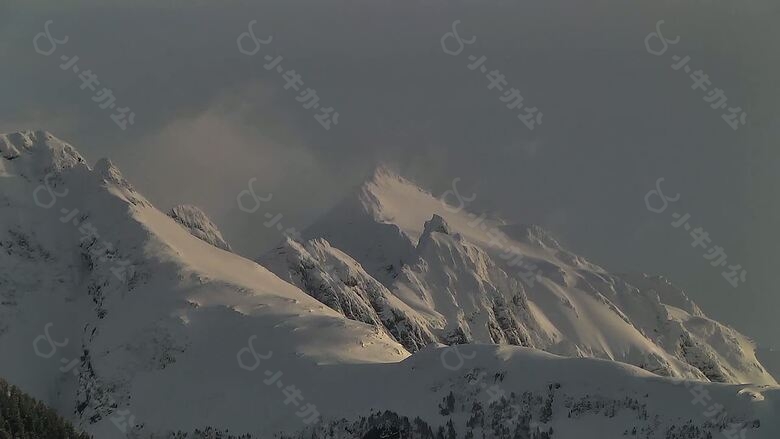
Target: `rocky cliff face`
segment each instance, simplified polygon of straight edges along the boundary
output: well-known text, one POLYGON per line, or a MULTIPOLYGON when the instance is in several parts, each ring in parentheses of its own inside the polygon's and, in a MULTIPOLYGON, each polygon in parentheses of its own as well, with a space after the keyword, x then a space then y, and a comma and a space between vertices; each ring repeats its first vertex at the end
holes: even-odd
POLYGON ((437 340, 426 325, 424 321, 417 317, 415 312, 393 295, 387 288, 365 272, 361 265, 344 253, 332 247, 323 239, 312 240, 302 244, 287 238, 284 243, 262 258, 258 262, 285 280, 295 285, 317 300, 350 319, 369 324, 380 330, 388 332, 391 336, 411 352, 417 351, 424 346, 437 340))

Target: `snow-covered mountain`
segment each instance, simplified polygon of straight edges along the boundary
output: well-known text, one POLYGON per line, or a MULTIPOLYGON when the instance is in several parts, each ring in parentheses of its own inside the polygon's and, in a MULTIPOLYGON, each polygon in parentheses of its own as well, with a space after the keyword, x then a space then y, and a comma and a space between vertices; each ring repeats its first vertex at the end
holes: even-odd
MULTIPOLYGON (((432 334, 438 343, 498 343, 533 347, 561 355, 602 358, 626 362, 661 375, 733 383, 777 384, 756 358, 753 342, 733 329, 712 320, 681 290, 661 277, 644 275, 615 275, 564 249, 554 237, 536 225, 513 225, 468 211, 466 205, 451 206, 383 167, 378 169, 371 180, 303 233, 317 240, 305 245, 288 245, 261 258, 262 264, 315 297, 321 296, 323 287, 336 302, 353 293, 352 276, 332 278, 327 285, 312 285, 300 280, 318 276, 335 260, 352 267, 364 284, 382 283, 392 296, 407 306, 394 305, 394 320, 401 316, 401 329, 381 320, 389 333, 404 332, 408 322, 420 322, 419 340, 397 340, 413 352, 432 334), (325 252, 304 250, 311 247, 329 249, 325 252)), ((328 301, 322 301, 349 318, 353 317, 328 301)), ((464 197, 453 190, 448 197, 464 201, 464 197)))
MULTIPOLYGON (((0 137, 3 159, 0 163, 0 332, 0 375, 64 413, 74 415, 81 424, 89 423, 98 435, 116 433, 107 416, 126 406, 149 408, 161 413, 160 421, 183 422, 169 411, 169 392, 186 383, 200 386, 177 394, 177 401, 208 399, 204 411, 230 394, 220 387, 223 378, 241 387, 235 355, 253 334, 262 337, 262 346, 273 351, 275 359, 296 358, 301 365, 309 364, 400 361, 409 353, 389 336, 365 324, 347 319, 253 262, 200 240, 171 218, 153 207, 144 197, 125 184, 117 168, 106 164, 91 170, 73 147, 44 132, 19 132, 0 137), (32 344, 45 331, 55 341, 69 340, 67 346, 56 349, 57 355, 47 359, 37 355, 32 344), (60 372, 60 360, 77 360, 76 375, 60 372)), ((205 420, 200 410, 183 403, 178 407, 195 425, 205 420)), ((44 339, 39 350, 48 353, 44 339)), ((278 409, 273 399, 268 408, 278 409)))
MULTIPOLYGON (((574 351, 617 359, 633 359, 653 353, 668 363, 672 374, 704 378, 684 355, 665 351, 665 341, 686 333, 692 343, 712 343, 695 350, 697 361, 716 360, 719 373, 741 377, 759 373, 744 367, 750 346, 738 335, 684 306, 684 298, 663 306, 658 294, 634 288, 581 259, 555 248, 535 230, 527 228, 531 243, 516 239, 545 271, 535 287, 526 286, 501 268, 500 259, 467 225, 468 215, 431 211, 398 226, 388 217, 353 216, 356 226, 380 234, 340 241, 333 228, 326 241, 290 242, 264 260, 281 278, 259 264, 213 245, 200 232, 217 230, 204 216, 193 221, 172 218, 154 207, 109 160, 100 160, 92 169, 72 146, 39 130, 0 136, 0 375, 98 437, 180 437, 204 427, 228 435, 250 434, 254 437, 323 438, 403 437, 598 438, 631 435, 648 438, 708 438, 735 427, 756 438, 769 439, 780 435, 780 389, 768 386, 698 383, 662 377, 623 363, 593 359, 565 358, 524 347, 505 345, 420 346, 462 331, 464 341, 492 341, 484 337, 527 337, 529 346, 574 351), (491 329, 492 316, 507 314, 518 323, 491 329), (520 305, 503 301, 507 285, 516 287, 520 305), (746 351, 725 355, 740 342, 746 351), (656 315, 641 308, 655 305, 656 315), (657 328, 661 335, 641 335, 657 328)), ((384 174, 390 185, 412 191, 410 183, 384 174)), ((416 189, 418 199, 436 199, 416 189)), ((392 201, 378 197, 380 207, 392 201)))

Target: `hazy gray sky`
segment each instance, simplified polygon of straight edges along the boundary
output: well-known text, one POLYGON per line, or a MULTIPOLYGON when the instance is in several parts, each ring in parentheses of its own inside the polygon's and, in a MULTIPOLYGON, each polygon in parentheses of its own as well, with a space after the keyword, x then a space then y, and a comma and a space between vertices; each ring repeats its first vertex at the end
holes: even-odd
POLYGON ((263 215, 239 212, 234 197, 255 176, 258 191, 275 193, 268 210, 283 213, 288 223, 301 229, 362 181, 377 163, 387 163, 434 192, 446 190, 457 176, 465 192, 479 194, 475 206, 519 222, 538 223, 556 232, 569 247, 614 271, 643 271, 663 274, 684 287, 707 312, 768 344, 777 344, 780 324, 773 251, 778 242, 777 170, 777 33, 771 30, 779 9, 768 2, 704 0, 683 2, 602 0, 464 1, 300 1, 266 2, 176 1, 4 1, 0 8, 0 130, 46 129, 74 144, 92 162, 105 155, 118 164, 128 179, 162 209, 189 202, 206 209, 240 253, 258 256, 278 238, 262 226, 263 215), (691 224, 703 227, 730 259, 748 269, 748 282, 733 289, 694 247, 687 233, 670 225, 672 211, 691 214, 691 224), (481 72, 467 69, 468 55, 487 56, 486 66, 502 71, 508 83, 544 113, 543 123, 531 132, 504 106, 481 72), (122 132, 90 97, 75 73, 60 69, 58 55, 79 56, 79 67, 91 69, 122 104, 136 113, 135 125, 122 132), (748 125, 734 132, 702 98, 707 93, 692 89, 689 74, 671 69, 672 55, 689 56, 692 70, 701 69, 727 96, 731 105, 749 109, 748 125), (326 132, 284 86, 282 76, 263 67, 265 55, 282 56, 284 69, 295 69, 326 105, 340 112, 339 124, 326 132), (645 209, 644 196, 661 176, 668 194, 681 194, 673 209, 659 215, 645 209), (443 53, 439 40, 458 18, 461 36, 478 38, 457 57, 443 53), (70 37, 52 57, 37 54, 31 41, 49 19, 54 37, 70 37), (236 40, 253 19, 257 36, 274 38, 253 57, 238 52, 236 40), (643 41, 662 18, 665 37, 681 37, 662 57, 649 54, 643 41))

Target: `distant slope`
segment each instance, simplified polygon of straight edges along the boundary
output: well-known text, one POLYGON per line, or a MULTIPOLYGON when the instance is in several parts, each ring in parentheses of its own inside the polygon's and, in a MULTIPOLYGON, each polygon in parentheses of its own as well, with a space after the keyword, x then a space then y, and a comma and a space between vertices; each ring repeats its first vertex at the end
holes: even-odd
MULTIPOLYGON (((301 377, 295 384, 303 388, 317 387, 321 392, 310 401, 316 404, 323 418, 320 423, 281 436, 293 439, 327 438, 342 439, 371 438, 436 439, 440 438, 541 439, 596 439, 630 437, 649 439, 708 439, 723 437, 774 439, 780 434, 779 388, 687 382, 659 377, 634 367, 610 361, 559 357, 527 348, 491 345, 461 345, 455 350, 441 346, 429 346, 400 363, 327 366, 301 377), (697 396, 707 401, 708 407, 692 402, 697 396)), ((249 418, 257 411, 245 404, 244 395, 269 389, 260 382, 250 384, 251 388, 238 393, 231 408, 249 418)), ((243 426, 232 426, 229 433, 236 435, 249 431, 243 426)), ((215 427, 211 421, 198 428, 215 427)))

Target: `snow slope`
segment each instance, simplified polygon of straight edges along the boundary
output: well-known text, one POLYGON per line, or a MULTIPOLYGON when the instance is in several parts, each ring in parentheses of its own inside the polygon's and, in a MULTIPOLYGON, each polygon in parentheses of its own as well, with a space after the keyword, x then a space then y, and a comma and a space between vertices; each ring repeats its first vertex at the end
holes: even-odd
MULTIPOLYGON (((661 439, 704 439, 724 436, 733 424, 744 430, 747 438, 775 438, 780 431, 779 388, 687 382, 658 376, 628 365, 604 360, 565 358, 526 348, 504 345, 459 345, 457 349, 430 345, 402 362, 385 364, 327 365, 297 377, 296 386, 317 389, 308 399, 319 408, 323 419, 319 424, 286 436, 296 438, 333 438, 344 439, 378 437, 422 438, 445 437, 425 434, 427 427, 435 434, 440 427, 446 432, 450 422, 456 438, 562 438, 595 439, 629 437, 661 439), (717 414, 708 416, 705 412, 716 403, 723 407, 717 414), (707 403, 693 403, 697 396, 707 403), (406 423, 413 424, 410 429, 403 429, 406 423)), ((251 395, 267 392, 268 387, 258 379, 230 394, 236 405, 215 408, 214 418, 233 417, 238 411, 246 421, 259 412, 245 403, 251 395)), ((231 428, 231 432, 251 432, 253 422, 249 420, 231 428)), ((192 391, 188 388, 175 388, 174 393, 192 391)))
POLYGON ((226 251, 232 251, 231 247, 224 239, 220 230, 208 217, 200 208, 190 205, 180 205, 171 209, 168 213, 168 215, 190 231, 190 233, 206 242, 226 251))
POLYGON ((460 205, 449 205, 385 168, 379 168, 371 180, 303 233, 305 237, 322 239, 354 258, 368 274, 380 282, 411 309, 406 318, 424 322, 440 343, 504 343, 533 347, 561 355, 604 358, 633 364, 661 375, 735 383, 777 384, 756 359, 752 342, 734 330, 709 319, 686 295, 663 278, 644 275, 616 276, 561 247, 555 239, 538 226, 511 225, 490 217, 467 212, 464 200, 469 198, 450 190, 449 201, 460 200, 460 205))
POLYGON ((359 264, 346 254, 330 246, 328 242, 322 239, 311 240, 304 245, 287 238, 284 243, 258 262, 287 281, 297 286, 319 301, 348 318, 369 324, 382 331, 388 331, 390 336, 412 351, 418 350, 430 343, 435 342, 436 338, 425 325, 406 304, 393 295, 387 288, 365 272, 359 264))
MULTIPOLYGON (((349 363, 398 361, 409 353, 387 335, 366 324, 347 319, 251 261, 219 249, 196 238, 127 185, 118 170, 104 161, 102 167, 91 170, 80 155, 69 145, 44 132, 22 132, 0 137, 4 158, 0 164, 0 265, 4 268, 0 275, 0 352, 6 353, 0 363, 0 375, 64 413, 73 413, 81 424, 90 423, 95 432, 114 428, 105 416, 128 403, 136 385, 159 376, 171 381, 188 380, 212 363, 229 363, 227 375, 234 374, 236 352, 246 345, 248 336, 257 334, 278 358, 297 358, 299 363, 349 363), (50 322, 51 339, 59 342, 66 339, 70 342, 49 359, 36 355, 32 344, 50 322), (76 376, 60 372, 60 358, 80 360, 76 376), (65 194, 47 208, 35 204, 34 192, 48 205, 52 197, 47 198, 46 181, 54 192, 65 194), (134 266, 121 280, 111 271, 124 259, 134 266), (89 222, 100 237, 96 240, 81 233, 89 222), (63 222, 63 209, 80 211, 72 221, 63 222), (99 252, 108 242, 112 250, 99 252)), ((165 402, 164 388, 157 388, 158 401, 165 402)))
MULTIPOLYGON (((706 417, 681 383, 617 362, 587 359, 567 359, 520 346, 462 345, 462 354, 440 345, 428 345, 411 356, 397 340, 409 340, 385 327, 391 314, 420 334, 444 329, 432 324, 424 300, 414 304, 375 280, 353 258, 320 240, 302 245, 290 242, 280 256, 305 268, 321 260, 326 262, 318 277, 286 277, 287 282, 256 263, 205 242, 151 204, 128 183, 112 163, 101 159, 92 170, 71 146, 41 131, 0 135, 0 323, 0 375, 100 438, 149 437, 210 426, 233 434, 250 433, 257 438, 283 432, 289 437, 372 437, 380 426, 359 423, 389 409, 391 416, 421 417, 419 425, 452 429, 456 437, 531 437, 592 438, 617 437, 634 426, 644 438, 712 438, 733 422, 748 429, 751 438, 778 438, 778 406, 780 399, 777 388, 702 383, 712 402, 725 407, 717 417, 706 417), (322 417, 320 423, 309 427, 295 414, 307 404, 314 404, 322 417), (322 286, 323 300, 336 290, 335 301, 327 306, 297 286, 322 286), (353 312, 351 320, 331 308, 337 304, 353 312), (117 418, 133 427, 125 435, 116 425, 117 418), (266 384, 274 376, 287 387, 266 384), (490 403, 499 389, 505 396, 490 403)), ((435 219, 427 228, 429 259, 444 249, 466 245, 447 233, 452 226, 435 219)), ((578 311, 597 315, 579 296, 578 311)), ((382 422, 381 428, 403 428, 403 422, 382 422)), ((536 322, 552 333, 554 320, 536 322)), ((419 266, 408 272, 429 281, 419 266)), ((399 276, 412 266, 397 267, 399 276)), ((472 259, 483 257, 474 249, 472 259)))

